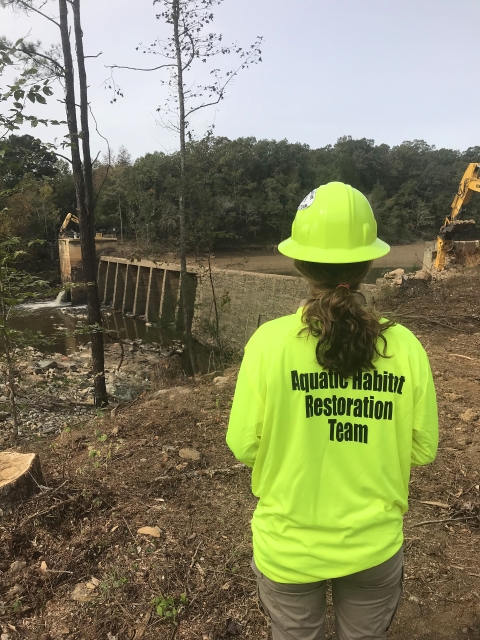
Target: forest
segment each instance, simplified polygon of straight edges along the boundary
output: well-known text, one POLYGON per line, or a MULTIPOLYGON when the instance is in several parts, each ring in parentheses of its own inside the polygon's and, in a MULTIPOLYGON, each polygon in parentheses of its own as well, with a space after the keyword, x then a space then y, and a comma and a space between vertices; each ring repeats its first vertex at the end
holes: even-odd
MULTIPOLYGON (((367 139, 339 138, 335 144, 316 149, 286 140, 258 140, 252 137, 231 140, 225 137, 208 136, 201 140, 187 143, 187 176, 185 205, 187 248, 192 253, 249 246, 273 247, 288 235, 298 204, 313 187, 334 180, 341 180, 357 188, 369 198, 378 221, 380 236, 393 245, 433 239, 448 212, 460 179, 469 162, 480 161, 480 146, 462 151, 436 148, 421 140, 407 141, 392 147, 367 139)), ((97 231, 115 232, 120 240, 133 241, 143 248, 150 245, 174 251, 178 241, 178 214, 179 154, 154 151, 134 160, 122 146, 117 153, 94 162, 94 181, 96 197, 95 220, 97 231)), ((53 260, 59 227, 66 214, 76 210, 74 181, 69 165, 39 140, 29 135, 11 135, 0 143, 0 235, 45 240, 53 260)), ((480 221, 480 199, 473 197, 464 216, 480 221)))

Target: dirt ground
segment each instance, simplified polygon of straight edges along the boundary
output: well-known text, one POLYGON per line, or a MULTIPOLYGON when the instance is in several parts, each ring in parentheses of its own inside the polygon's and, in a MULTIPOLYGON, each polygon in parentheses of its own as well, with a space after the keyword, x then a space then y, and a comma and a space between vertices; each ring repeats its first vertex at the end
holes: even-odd
MULTIPOLYGON (((4 512, 0 519, 0 627, 5 639, 71 640, 217 640, 234 637, 259 640, 270 638, 268 622, 258 605, 254 578, 249 566, 251 551, 249 522, 256 503, 250 492, 250 471, 235 461, 224 443, 237 366, 226 370, 226 384, 214 384, 212 375, 198 379, 195 385, 182 379, 179 387, 164 393, 145 395, 130 405, 125 404, 53 439, 47 437, 21 445, 19 449, 39 452, 47 488, 35 497, 4 512), (198 461, 186 459, 184 449, 194 449, 202 455, 198 461), (137 532, 144 526, 153 527, 156 537, 137 532)), ((480 417, 480 316, 478 312, 480 268, 466 270, 461 276, 432 283, 409 279, 399 290, 390 290, 381 303, 382 311, 413 330, 428 351, 437 387, 441 433, 438 457, 434 464, 412 472, 410 510, 405 518, 406 575, 403 600, 389 637, 393 640, 449 640, 480 639, 480 496, 479 491, 480 417)), ((329 638, 333 638, 331 608, 328 621, 329 638)))
MULTIPOLYGON (((248 251, 223 253, 219 251, 212 260, 212 266, 237 270, 254 271, 262 273, 287 274, 297 275, 293 268, 293 260, 275 252, 259 251, 249 250, 248 251)), ((373 268, 414 268, 421 268, 424 251, 424 242, 420 244, 393 246, 386 256, 374 261, 373 268)))
MULTIPOLYGON (((282 255, 272 246, 270 250, 262 249, 251 249, 239 251, 217 251, 211 259, 211 267, 287 275, 298 275, 293 267, 293 260, 282 255)), ((424 242, 419 244, 392 246, 389 254, 373 262, 373 269, 402 268, 409 270, 414 268, 421 269, 424 253, 424 242)), ((140 248, 128 242, 118 245, 116 253, 119 257, 128 257, 137 256, 147 259, 156 260, 173 264, 178 264, 178 257, 173 253, 164 253, 152 246, 140 248)), ((186 261, 191 265, 207 265, 207 259, 203 257, 189 256, 186 261)))

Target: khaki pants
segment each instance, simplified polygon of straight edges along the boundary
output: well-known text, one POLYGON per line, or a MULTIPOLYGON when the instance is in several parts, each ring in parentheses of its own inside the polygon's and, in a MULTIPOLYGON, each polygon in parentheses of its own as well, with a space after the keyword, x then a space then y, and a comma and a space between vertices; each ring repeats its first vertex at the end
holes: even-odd
MULTIPOLYGON (((385 640, 387 631, 393 620, 402 594, 403 572, 403 551, 401 548, 392 558, 377 566, 351 575, 331 580, 336 624, 336 640, 385 640)), ((260 602, 271 620, 273 640, 325 640, 326 593, 327 581, 322 581, 304 584, 290 584, 274 582, 261 573, 252 560, 252 567, 257 577, 258 591, 260 602)))

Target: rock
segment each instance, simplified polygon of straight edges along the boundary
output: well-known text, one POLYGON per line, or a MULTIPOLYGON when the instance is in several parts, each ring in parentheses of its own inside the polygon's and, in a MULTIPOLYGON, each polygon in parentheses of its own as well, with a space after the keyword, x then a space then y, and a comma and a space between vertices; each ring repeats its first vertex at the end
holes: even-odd
POLYGON ((195 449, 191 448, 184 448, 179 451, 179 456, 183 459, 191 460, 194 461, 198 461, 201 459, 202 455, 200 452, 195 449))
POLYGON ((58 427, 50 426, 52 427, 47 427, 42 430, 43 434, 49 434, 56 433, 59 429, 58 427))
POLYGON ((470 422, 476 420, 478 416, 478 411, 477 411, 473 409, 467 409, 466 411, 459 415, 460 419, 464 422, 470 422))
POLYGON ((201 375, 200 378, 205 381, 213 381, 214 378, 218 376, 219 376, 220 372, 218 371, 214 371, 206 374, 201 375))
POLYGON ((445 393, 444 396, 447 400, 453 402, 458 400, 462 398, 463 396, 459 395, 461 394, 451 393, 445 393))
POLYGON ((2 411, 0 411, 0 422, 4 422, 10 415, 10 413, 2 411))
POLYGON ((176 451, 176 447, 171 445, 163 445, 162 450, 163 453, 167 455, 176 451))
POLYGON ((35 365, 35 371, 38 372, 45 372, 51 369, 57 368, 57 362, 53 360, 39 360, 35 365))
POLYGON ((424 269, 417 271, 414 275, 409 277, 418 280, 429 281, 433 278, 430 272, 424 269))
POLYGON ((226 635, 240 636, 242 633, 243 629, 241 625, 237 622, 233 620, 229 619, 228 621, 227 619, 226 630, 226 635))
POLYGON ((173 397, 176 395, 187 395, 193 392, 190 387, 183 386, 181 387, 174 387, 160 390, 154 393, 152 396, 155 399, 160 398, 166 395, 173 397))
POLYGON ((171 389, 162 389, 152 394, 152 398, 155 399, 156 399, 160 398, 164 396, 169 392, 173 390, 171 389))
POLYGON ((44 484, 39 458, 37 454, 22 454, 14 452, 0 452, 0 505, 21 500, 34 494, 39 490, 39 486, 44 484))
POLYGON ((18 560, 13 562, 10 566, 10 572, 13 573, 18 573, 23 571, 27 565, 28 564, 24 561, 18 561, 18 560))
POLYGON ((121 370, 120 372, 116 372, 108 376, 106 388, 109 395, 120 401, 129 401, 134 399, 142 393, 150 388, 150 382, 139 374, 121 370))
POLYGON ((404 269, 399 268, 384 274, 384 279, 397 279, 402 277, 405 273, 404 269))
POLYGON ((87 602, 91 602, 95 599, 95 595, 93 594, 92 590, 87 587, 86 583, 78 583, 75 587, 71 595, 72 599, 78 602, 86 603, 87 602))
POLYGON ((213 382, 215 385, 222 386, 229 382, 229 378, 224 376, 218 376, 214 378, 213 382))
POLYGON ((154 527, 145 526, 138 529, 137 532, 138 534, 145 535, 157 538, 160 538, 161 534, 161 532, 160 528, 156 526, 154 527))
POLYGON ((0 636, 0 640, 11 640, 12 638, 12 636, 10 634, 6 633, 2 633, 0 636))

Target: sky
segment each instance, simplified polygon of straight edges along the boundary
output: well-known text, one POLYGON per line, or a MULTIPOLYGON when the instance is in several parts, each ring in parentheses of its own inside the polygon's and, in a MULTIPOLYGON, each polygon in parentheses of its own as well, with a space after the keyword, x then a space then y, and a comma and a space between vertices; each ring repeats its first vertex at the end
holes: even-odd
MULTIPOLYGON (((233 138, 250 136, 304 143, 313 148, 334 144, 339 137, 367 138, 393 146, 406 140, 423 139, 433 146, 463 150, 480 144, 479 122, 480 86, 478 79, 480 3, 473 0, 291 0, 226 0, 215 11, 214 30, 223 34, 225 41, 247 46, 263 35, 262 63, 242 72, 230 87, 222 104, 200 112, 192 123, 198 138, 214 123, 216 135, 233 138)), ((168 36, 168 27, 155 17, 160 8, 149 0, 82 0, 82 14, 86 55, 103 55, 88 60, 89 97, 101 134, 107 138, 114 152, 123 144, 135 158, 153 151, 174 152, 178 147, 177 136, 159 122, 157 108, 165 103, 166 91, 160 81, 169 79, 168 73, 115 70, 115 79, 125 96, 111 105, 112 92, 104 87, 110 73, 107 65, 155 66, 159 59, 135 50, 138 45, 168 36)), ((60 41, 57 27, 39 16, 28 16, 0 8, 0 34, 12 40, 25 35, 46 45, 60 41)), ((37 116, 63 118, 60 87, 45 107, 39 105, 37 116)), ((28 129, 24 130, 51 142, 65 134, 57 127, 28 129)), ((94 132, 91 142, 94 152, 106 152, 106 143, 94 132)), ((205 67, 193 71, 189 83, 205 79, 205 67)), ((227 55, 217 60, 221 68, 229 69, 227 55)), ((48 0, 54 16, 57 2, 48 0)))

